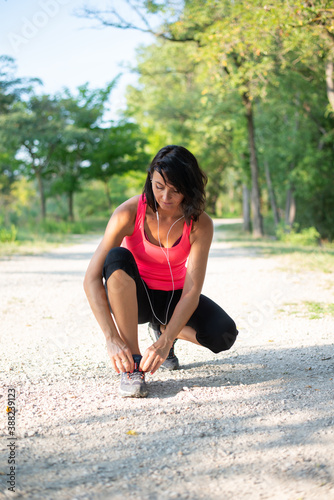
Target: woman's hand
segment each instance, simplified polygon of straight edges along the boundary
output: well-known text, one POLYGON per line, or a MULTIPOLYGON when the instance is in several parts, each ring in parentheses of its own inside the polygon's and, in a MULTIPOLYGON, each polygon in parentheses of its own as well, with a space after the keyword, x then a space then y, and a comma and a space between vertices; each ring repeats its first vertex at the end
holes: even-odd
POLYGON ((147 348, 144 354, 140 363, 140 369, 144 372, 149 372, 153 375, 161 365, 166 359, 174 342, 169 340, 162 334, 158 340, 151 346, 147 348))
POLYGON ((134 368, 134 362, 131 351, 123 341, 122 342, 121 338, 115 340, 107 339, 107 348, 108 354, 111 360, 112 365, 114 369, 117 373, 124 372, 133 372, 134 368))

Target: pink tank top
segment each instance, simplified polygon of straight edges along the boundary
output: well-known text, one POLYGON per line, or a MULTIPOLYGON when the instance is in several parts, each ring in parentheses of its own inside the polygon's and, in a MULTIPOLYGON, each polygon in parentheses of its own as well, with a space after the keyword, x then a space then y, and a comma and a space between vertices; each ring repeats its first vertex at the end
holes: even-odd
MULTIPOLYGON (((173 289, 173 284, 171 275, 166 256, 167 249, 154 244, 146 239, 144 233, 144 226, 147 203, 142 196, 139 199, 135 224, 134 231, 132 235, 123 239, 121 246, 130 250, 135 258, 139 271, 140 275, 150 289, 169 291, 173 289)), ((174 289, 183 289, 186 272, 186 262, 189 255, 191 246, 189 238, 192 226, 192 220, 189 226, 184 221, 183 231, 180 242, 168 249, 168 257, 170 262, 174 283, 174 289)))

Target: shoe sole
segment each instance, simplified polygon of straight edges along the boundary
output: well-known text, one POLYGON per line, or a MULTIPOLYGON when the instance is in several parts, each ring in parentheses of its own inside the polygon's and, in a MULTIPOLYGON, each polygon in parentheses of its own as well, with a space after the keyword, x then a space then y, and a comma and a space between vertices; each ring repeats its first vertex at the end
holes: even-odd
POLYGON ((165 365, 163 364, 158 368, 162 368, 163 370, 170 371, 174 371, 179 369, 179 365, 176 366, 171 368, 167 366, 163 366, 165 365))
POLYGON ((131 394, 125 391, 122 391, 120 388, 118 392, 118 393, 121 397, 126 398, 124 397, 141 398, 147 397, 148 393, 148 391, 136 393, 131 394))

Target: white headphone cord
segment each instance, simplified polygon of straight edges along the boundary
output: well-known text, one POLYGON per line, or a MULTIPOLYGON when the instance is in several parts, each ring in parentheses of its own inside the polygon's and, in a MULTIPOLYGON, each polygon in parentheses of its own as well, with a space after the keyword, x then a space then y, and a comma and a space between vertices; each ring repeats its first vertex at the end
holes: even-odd
POLYGON ((159 246, 161 250, 165 256, 168 264, 171 276, 172 282, 172 293, 166 312, 165 322, 161 321, 157 316, 154 311, 151 300, 150 299, 146 285, 143 279, 141 277, 147 295, 152 312, 154 316, 158 321, 161 324, 165 326, 167 325, 168 314, 170 307, 174 294, 175 288, 173 275, 171 266, 169 258, 169 254, 168 241, 169 234, 174 225, 181 220, 185 216, 182 216, 173 223, 169 229, 167 234, 166 249, 166 253, 164 250, 161 244, 159 230, 159 219, 158 212, 156 212, 157 213, 158 229, 158 236, 159 246))

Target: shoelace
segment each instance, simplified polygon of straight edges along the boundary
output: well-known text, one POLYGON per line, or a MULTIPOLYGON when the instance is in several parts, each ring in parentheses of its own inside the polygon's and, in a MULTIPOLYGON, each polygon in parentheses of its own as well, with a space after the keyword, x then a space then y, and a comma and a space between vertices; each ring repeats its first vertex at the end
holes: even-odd
POLYGON ((127 377, 130 381, 132 375, 139 374, 140 374, 140 378, 143 379, 144 379, 145 375, 140 369, 139 371, 139 367, 138 363, 135 362, 134 372, 133 373, 127 372, 127 377))
POLYGON ((132 372, 134 373, 127 372, 127 377, 130 381, 133 376, 133 375, 138 374, 143 381, 145 375, 144 372, 140 372, 138 371, 136 372, 132 372))

